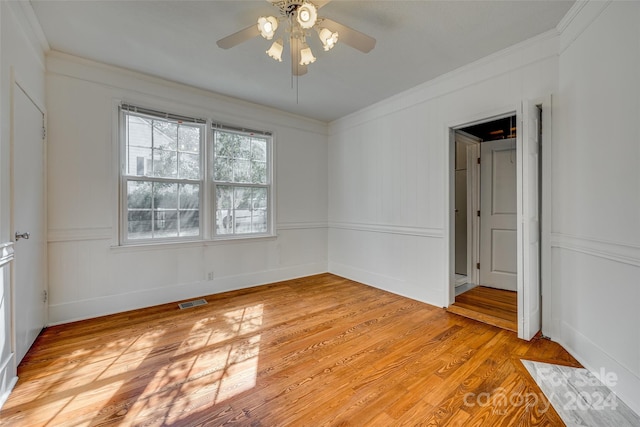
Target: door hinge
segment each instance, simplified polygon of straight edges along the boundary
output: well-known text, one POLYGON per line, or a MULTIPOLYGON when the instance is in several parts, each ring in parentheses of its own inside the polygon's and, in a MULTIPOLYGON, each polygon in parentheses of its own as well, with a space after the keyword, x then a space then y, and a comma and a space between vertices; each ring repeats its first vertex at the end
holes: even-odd
POLYGON ((476 269, 480 269, 480 263, 477 263, 476 265, 476 269))
POLYGON ((43 125, 42 130, 42 139, 45 140, 46 138, 46 129, 43 125))
POLYGON ((479 156, 477 159, 477 164, 481 164, 481 159, 479 156))
POLYGON ((48 300, 48 292, 49 291, 45 290, 43 292, 43 301, 45 304, 48 300))
POLYGON ((480 210, 477 211, 477 216, 480 217, 481 215, 480 210))

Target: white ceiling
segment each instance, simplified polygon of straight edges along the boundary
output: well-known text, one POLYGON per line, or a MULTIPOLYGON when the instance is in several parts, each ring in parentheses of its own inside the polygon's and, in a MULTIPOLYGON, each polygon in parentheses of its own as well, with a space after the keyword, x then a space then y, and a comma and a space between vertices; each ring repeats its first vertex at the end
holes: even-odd
POLYGON ((215 41, 255 22, 259 15, 278 15, 278 10, 265 0, 203 1, 178 0, 136 1, 92 0, 80 1, 30 0, 51 49, 134 70, 324 121, 334 120, 514 44, 554 28, 572 5, 573 1, 544 0, 526 1, 333 1, 322 8, 319 14, 377 38, 377 46, 367 55, 340 43, 332 51, 324 52, 314 37, 310 44, 318 60, 309 66, 307 75, 292 79, 287 58, 280 64, 265 55, 270 42, 258 37, 229 50, 218 49, 215 41))

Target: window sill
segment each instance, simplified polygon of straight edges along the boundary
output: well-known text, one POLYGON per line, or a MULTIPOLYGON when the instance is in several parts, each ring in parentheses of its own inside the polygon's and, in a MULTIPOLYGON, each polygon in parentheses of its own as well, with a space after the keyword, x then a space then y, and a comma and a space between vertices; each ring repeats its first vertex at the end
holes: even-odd
POLYGON ((116 252, 130 252, 147 251, 162 250, 184 248, 192 248, 213 246, 236 243, 251 243, 263 241, 275 240, 278 236, 277 234, 263 234, 265 235, 241 236, 219 237, 215 239, 180 241, 152 242, 138 243, 129 243, 121 245, 113 245, 109 249, 116 252))

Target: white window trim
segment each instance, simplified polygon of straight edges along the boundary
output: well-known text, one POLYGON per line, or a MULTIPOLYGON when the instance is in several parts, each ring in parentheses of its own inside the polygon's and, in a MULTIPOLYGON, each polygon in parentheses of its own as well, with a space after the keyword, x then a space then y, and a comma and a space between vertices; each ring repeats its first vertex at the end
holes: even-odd
POLYGON ((209 216, 212 225, 211 230, 211 239, 216 241, 271 237, 276 235, 275 230, 275 209, 273 204, 274 188, 274 163, 273 159, 274 143, 275 138, 271 132, 251 130, 213 123, 211 127, 210 142, 207 146, 211 149, 210 158, 212 163, 215 158, 214 152, 215 137, 213 134, 216 130, 225 131, 252 136, 266 137, 268 139, 267 146, 267 184, 241 183, 221 181, 216 181, 211 177, 210 195, 211 199, 212 212, 209 216), (258 187, 267 189, 267 205, 266 209, 268 218, 267 223, 267 231, 260 233, 230 234, 216 234, 215 230, 216 218, 216 209, 217 211, 215 192, 217 186, 246 187, 258 187))
MULTIPOLYGON (((145 108, 144 104, 114 99, 114 144, 117 148, 114 158, 117 162, 116 177, 118 184, 118 190, 115 195, 117 211, 114 217, 118 225, 114 238, 112 249, 159 249, 189 246, 208 246, 237 241, 253 241, 268 240, 277 237, 276 222, 276 206, 274 200, 276 194, 275 171, 275 159, 274 155, 276 142, 275 132, 266 131, 251 131, 244 128, 217 124, 213 119, 206 119, 205 128, 202 140, 200 165, 202 173, 199 181, 191 180, 167 179, 172 182, 201 183, 199 212, 200 228, 200 236, 189 236, 173 238, 127 239, 128 220, 127 211, 127 190, 126 185, 128 180, 155 181, 166 181, 166 178, 126 176, 126 128, 123 124, 126 111, 122 109, 122 105, 138 106, 148 111, 181 111, 173 106, 157 108, 145 108), (229 183, 229 185, 263 186, 267 188, 267 233, 255 233, 215 235, 215 214, 216 210, 215 187, 212 175, 214 157, 213 148, 214 126, 233 131, 255 132, 268 137, 267 154, 268 184, 243 184, 229 183)), ((184 117, 204 117, 209 114, 191 114, 184 115, 184 117)), ((176 112, 173 116, 180 116, 176 112)), ((163 118, 151 115, 150 117, 163 118)))

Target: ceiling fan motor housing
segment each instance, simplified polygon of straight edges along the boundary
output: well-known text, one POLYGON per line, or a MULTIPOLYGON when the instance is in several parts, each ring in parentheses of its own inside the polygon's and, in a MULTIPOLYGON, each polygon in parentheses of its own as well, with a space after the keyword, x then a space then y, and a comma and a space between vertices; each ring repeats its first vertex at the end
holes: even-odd
POLYGON ((307 1, 301 0, 279 0, 270 2, 280 9, 282 15, 288 17, 295 15, 298 10, 303 4, 308 3, 312 3, 307 1))

